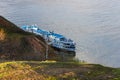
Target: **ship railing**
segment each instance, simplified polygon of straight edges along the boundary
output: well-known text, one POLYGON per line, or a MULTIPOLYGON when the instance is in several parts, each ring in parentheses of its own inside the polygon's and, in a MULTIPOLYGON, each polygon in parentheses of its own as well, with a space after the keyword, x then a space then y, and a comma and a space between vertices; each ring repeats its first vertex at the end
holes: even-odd
POLYGON ((67 48, 63 47, 62 49, 70 50, 71 51, 75 51, 75 48, 67 48))
POLYGON ((67 46, 63 46, 64 48, 75 49, 75 47, 67 46))
POLYGON ((67 44, 74 44, 74 42, 69 42, 63 41, 59 41, 60 43, 67 44))

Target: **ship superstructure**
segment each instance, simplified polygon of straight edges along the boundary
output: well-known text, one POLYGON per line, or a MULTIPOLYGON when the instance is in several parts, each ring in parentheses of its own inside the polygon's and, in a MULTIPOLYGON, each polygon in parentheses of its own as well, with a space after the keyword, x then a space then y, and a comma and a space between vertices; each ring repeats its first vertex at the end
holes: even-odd
POLYGON ((52 45, 51 46, 56 48, 61 49, 68 51, 72 51, 75 52, 75 45, 76 45, 74 41, 70 39, 69 39, 62 35, 54 32, 52 31, 48 31, 40 29, 37 25, 30 25, 32 26, 24 25, 26 26, 22 26, 21 29, 23 29, 25 31, 34 33, 41 36, 47 41, 48 45, 52 45))

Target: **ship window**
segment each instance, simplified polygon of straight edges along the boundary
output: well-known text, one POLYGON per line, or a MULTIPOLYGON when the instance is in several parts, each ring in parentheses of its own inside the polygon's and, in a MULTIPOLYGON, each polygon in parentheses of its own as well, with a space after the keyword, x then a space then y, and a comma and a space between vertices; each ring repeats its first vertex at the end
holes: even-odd
POLYGON ((66 45, 71 45, 67 43, 66 43, 66 45))
POLYGON ((65 38, 60 38, 60 41, 65 41, 65 38))
POLYGON ((68 43, 64 43, 64 45, 71 45, 68 43))

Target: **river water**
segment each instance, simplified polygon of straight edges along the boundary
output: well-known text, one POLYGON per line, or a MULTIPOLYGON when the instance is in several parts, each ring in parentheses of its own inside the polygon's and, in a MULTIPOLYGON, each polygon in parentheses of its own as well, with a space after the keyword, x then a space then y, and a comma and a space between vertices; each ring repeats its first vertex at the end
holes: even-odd
POLYGON ((119 64, 120 58, 120 0, 0 0, 0 14, 13 22, 17 25, 19 26, 29 24, 27 25, 35 24, 39 25, 41 29, 51 30, 64 35, 72 39, 76 42, 77 46, 76 53, 76 57, 80 60, 84 60, 90 63, 94 63, 101 64, 106 66, 115 67, 120 67, 120 62, 119 64))

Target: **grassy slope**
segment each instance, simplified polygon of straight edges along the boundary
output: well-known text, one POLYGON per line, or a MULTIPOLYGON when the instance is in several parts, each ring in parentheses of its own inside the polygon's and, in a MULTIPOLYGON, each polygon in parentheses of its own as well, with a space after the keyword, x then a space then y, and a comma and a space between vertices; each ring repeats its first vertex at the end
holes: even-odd
POLYGON ((35 35, 31 33, 26 32, 22 30, 14 24, 1 16, 0 17, 0 59, 18 60, 42 60, 44 59, 43 55, 44 57, 45 49, 45 44, 46 46, 44 39, 42 37, 35 35))
POLYGON ((38 61, 14 61, 10 62, 4 62, 0 63, 0 80, 120 80, 120 69, 116 69, 102 66, 101 65, 89 64, 81 64, 77 62, 63 62, 47 61, 42 62, 38 61))
MULTIPOLYGON (((40 57, 40 55, 41 55, 46 51, 42 48, 44 48, 44 44, 45 44, 43 39, 39 36, 34 35, 30 33, 24 32, 25 31, 21 32, 17 31, 19 32, 14 32, 7 30, 8 29, 0 26, 0 35, 1 33, 0 38, 0 58, 7 59, 11 59, 9 60, 13 59, 17 60, 18 58, 18 60, 23 59, 23 58, 27 60, 27 59, 29 60, 30 58, 30 61, 33 57, 31 56, 36 56, 40 57), (27 56, 29 55, 29 57, 25 57, 27 56), (38 40, 38 41, 35 40, 39 39, 38 40), (37 54, 38 53, 40 54, 37 54)), ((37 57, 33 59, 35 60, 36 58, 36 60, 39 59, 37 57)))

